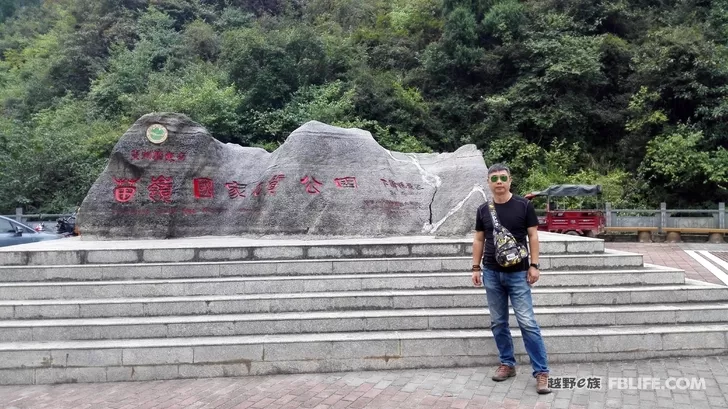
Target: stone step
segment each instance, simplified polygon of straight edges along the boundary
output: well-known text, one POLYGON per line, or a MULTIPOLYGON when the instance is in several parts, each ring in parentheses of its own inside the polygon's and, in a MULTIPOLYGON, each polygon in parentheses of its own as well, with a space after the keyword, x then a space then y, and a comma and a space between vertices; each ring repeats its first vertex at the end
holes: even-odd
MULTIPOLYGON (((470 271, 472 261, 471 257, 431 257, 352 259, 322 260, 288 260, 264 261, 157 263, 139 264, 103 264, 40 266, 0 266, 0 282, 45 281, 77 281, 100 280, 188 278, 243 276, 285 276, 296 275, 389 273, 459 271, 470 271)), ((543 255, 539 259, 543 271, 553 270, 601 269, 608 268, 619 269, 639 267, 643 266, 643 256, 638 254, 610 250, 597 254, 577 254, 543 255)))
MULTIPOLYGON (((280 239, 251 239, 232 237, 162 240, 98 241, 84 241, 77 238, 42 242, 19 246, 0 248, 0 265, 62 265, 179 262, 209 262, 251 260, 370 258, 395 257, 422 257, 467 256, 472 254, 472 237, 452 239, 426 236, 308 240, 280 239)), ((600 253, 604 251, 604 240, 539 232, 540 254, 581 254, 600 253)))
MULTIPOLYGON (((498 353, 490 330, 436 330, 432 331, 383 331, 347 333, 180 338, 0 343, 0 384, 38 384, 84 382, 103 382, 301 373, 376 370, 498 364, 498 353)), ((728 324, 546 328, 542 331, 551 363, 647 359, 652 358, 728 354, 728 324)), ((519 331, 513 330, 515 352, 520 363, 528 363, 519 331)))
MULTIPOLYGON (((343 275, 236 277, 190 279, 61 282, 30 282, 0 283, 0 300, 116 298, 123 297, 162 297, 206 295, 262 294, 304 292, 389 290, 469 288, 473 286, 470 272, 440 272, 436 273, 347 274, 343 275)), ((680 270, 657 267, 625 270, 565 271, 546 271, 542 275, 538 285, 543 287, 576 286, 604 286, 650 284, 684 284, 684 272, 680 270)))
MULTIPOLYGON (((22 342, 37 341, 127 339, 221 336, 313 333, 383 331, 488 329, 490 324, 489 314, 486 307, 474 308, 415 309, 293 313, 235 314, 212 315, 77 319, 21 320, 10 320, 0 321, 0 342, 22 342)), ((606 305, 563 307, 538 307, 534 309, 539 325, 543 328, 568 326, 663 325, 706 323, 725 323, 728 316, 728 303, 711 303, 642 305, 606 305)), ((510 314, 511 328, 518 328, 512 309, 510 314)))
MULTIPOLYGON (((218 295, 166 297, 89 299, 43 300, 10 300, 0 301, 0 319, 76 318, 225 314, 359 310, 407 309, 418 308, 485 307, 485 290, 481 288, 464 289, 362 291, 259 294, 239 295, 218 295)), ((536 285, 532 291, 535 306, 547 306, 685 303, 690 302, 718 302, 728 300, 728 287, 715 285, 690 283, 683 285, 654 285, 595 287, 540 287, 536 285)))

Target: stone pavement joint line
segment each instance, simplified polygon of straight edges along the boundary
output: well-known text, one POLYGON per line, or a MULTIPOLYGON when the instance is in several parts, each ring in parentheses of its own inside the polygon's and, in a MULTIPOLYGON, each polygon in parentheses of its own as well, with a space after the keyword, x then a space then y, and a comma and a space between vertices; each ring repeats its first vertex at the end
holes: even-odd
POLYGON ((711 252, 713 255, 727 262, 728 262, 728 250, 725 251, 711 252))
POLYGON ((530 367, 526 365, 519 366, 517 376, 503 382, 494 382, 490 378, 495 368, 489 367, 293 375, 113 383, 24 386, 0 386, 0 409, 50 409, 113 408, 117 409, 208 408, 222 409, 243 408, 291 409, 298 408, 519 408, 666 408, 715 409, 728 407, 728 357, 709 357, 703 358, 659 359, 640 361, 572 364, 556 364, 551 366, 551 377, 586 379, 600 377, 601 389, 555 389, 551 395, 537 395, 530 367), (676 388, 682 381, 668 382, 668 378, 704 380, 705 389, 688 390, 676 388), (616 378, 625 379, 625 385, 634 389, 618 389, 616 378), (639 389, 638 379, 652 379, 639 389), (655 390, 655 385, 669 387, 655 390))

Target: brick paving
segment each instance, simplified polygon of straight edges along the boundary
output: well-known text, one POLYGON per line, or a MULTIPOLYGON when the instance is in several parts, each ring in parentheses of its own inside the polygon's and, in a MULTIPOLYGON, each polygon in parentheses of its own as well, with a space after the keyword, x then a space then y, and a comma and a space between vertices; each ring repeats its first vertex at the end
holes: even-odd
MULTIPOLYGON (((551 395, 537 395, 529 366, 519 366, 517 377, 498 383, 490 379, 494 368, 425 369, 401 371, 290 375, 119 383, 24 386, 0 386, 0 409, 175 409, 188 408, 231 409, 254 408, 286 409, 303 408, 329 409, 350 408, 462 408, 559 409, 606 408, 642 409, 646 408, 709 409, 728 408, 728 357, 658 359, 639 361, 569 364, 552 364, 551 376, 580 378, 600 377, 601 389, 555 389, 551 395), (607 379, 631 378, 635 387, 639 379, 659 378, 658 387, 670 378, 704 379, 705 389, 692 390, 663 388, 655 390, 651 384, 642 388, 620 389, 607 379)), ((607 248, 644 254, 645 262, 684 269, 689 278, 720 284, 719 280, 688 255, 684 250, 707 250, 728 262, 728 245, 606 243, 607 248)))
POLYGON ((607 242, 604 246, 608 249, 624 251, 643 254, 645 263, 649 263, 682 269, 685 271, 687 278, 715 284, 724 284, 719 279, 684 251, 687 250, 706 250, 728 262, 728 244, 669 243, 639 243, 607 242))
POLYGON ((494 368, 429 369, 400 371, 265 376, 255 377, 93 384, 75 384, 40 386, 0 386, 0 409, 83 409, 87 408, 142 409, 216 408, 221 409, 261 408, 278 409, 313 408, 321 409, 358 408, 504 408, 521 409, 631 408, 635 409, 656 408, 714 409, 728 407, 728 357, 709 357, 705 358, 663 359, 640 361, 552 365, 552 377, 600 378, 601 389, 556 389, 549 395, 537 395, 530 367, 520 365, 517 376, 503 382, 495 382, 490 379, 494 368), (668 382, 668 378, 704 379, 704 388, 688 389, 675 388, 683 382, 668 382), (618 389, 618 383, 609 378, 632 378, 632 389, 618 389), (639 378, 657 378, 654 384, 667 387, 657 390, 652 384, 638 389, 639 378))

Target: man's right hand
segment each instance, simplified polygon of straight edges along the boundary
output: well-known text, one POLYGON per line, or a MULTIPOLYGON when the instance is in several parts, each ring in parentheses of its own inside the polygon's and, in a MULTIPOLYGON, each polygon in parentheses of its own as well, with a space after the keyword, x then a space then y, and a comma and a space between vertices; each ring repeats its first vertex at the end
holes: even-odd
POLYGON ((481 273, 481 271, 477 270, 479 271, 473 271, 472 274, 472 281, 474 285, 474 286, 478 287, 482 286, 481 273))
POLYGON ((473 248, 472 252, 473 256, 472 265, 472 281, 474 286, 478 287, 482 285, 481 272, 481 263, 483 259, 483 254, 485 239, 485 231, 476 231, 474 236, 473 243, 473 248))

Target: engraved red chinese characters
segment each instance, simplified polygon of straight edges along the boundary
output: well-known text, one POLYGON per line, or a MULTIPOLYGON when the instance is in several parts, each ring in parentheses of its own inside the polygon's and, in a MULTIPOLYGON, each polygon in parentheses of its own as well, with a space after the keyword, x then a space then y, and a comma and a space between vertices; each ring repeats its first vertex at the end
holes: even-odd
POLYGON ((242 184, 236 181, 232 181, 225 184, 225 186, 228 190, 228 194, 231 199, 238 198, 246 198, 245 189, 247 188, 247 184, 242 184))
POLYGON ((382 178, 381 180, 384 186, 389 187, 396 189, 400 188, 400 189, 421 190, 425 189, 419 184, 407 183, 401 182, 397 182, 393 180, 387 180, 382 178))
POLYGON ((151 183, 147 187, 149 194, 149 198, 154 202, 162 201, 166 203, 170 203, 173 185, 173 178, 162 175, 151 178, 151 183))
MULTIPOLYGON (((267 183, 267 190, 270 195, 275 195, 279 184, 285 178, 285 174, 279 174, 273 176, 267 183)), ((253 191, 253 196, 260 196, 263 190, 263 186, 267 182, 259 182, 256 186, 253 191)))
POLYGON ((324 185, 322 183, 318 181, 313 177, 311 177, 307 175, 299 181, 306 186, 306 192, 310 194, 319 194, 320 192, 319 187, 324 185))
POLYGON ((340 188, 344 188, 357 189, 358 187, 357 182, 355 177, 346 177, 342 178, 335 178, 334 181, 337 187, 340 188))
POLYGON ((122 203, 126 203, 132 200, 136 192, 136 184, 139 179, 120 179, 114 177, 113 179, 117 186, 115 187, 114 191, 115 201, 122 203))
POLYGON ((214 198, 214 184, 212 179, 208 178, 196 178, 193 180, 194 194, 195 198, 199 199, 202 198, 214 198))
POLYGON ((280 181, 282 181, 285 177, 286 176, 282 174, 278 174, 278 175, 273 176, 268 183, 268 185, 267 189, 269 193, 273 195, 276 193, 276 189, 280 181))
POLYGON ((186 153, 182 152, 177 153, 168 151, 161 151, 157 150, 153 151, 147 151, 131 150, 131 160, 134 161, 144 160, 153 161, 162 161, 171 162, 184 161, 186 157, 186 153))
POLYGON ((254 196, 259 196, 262 192, 262 190, 264 182, 260 182, 255 188, 253 192, 254 196))

